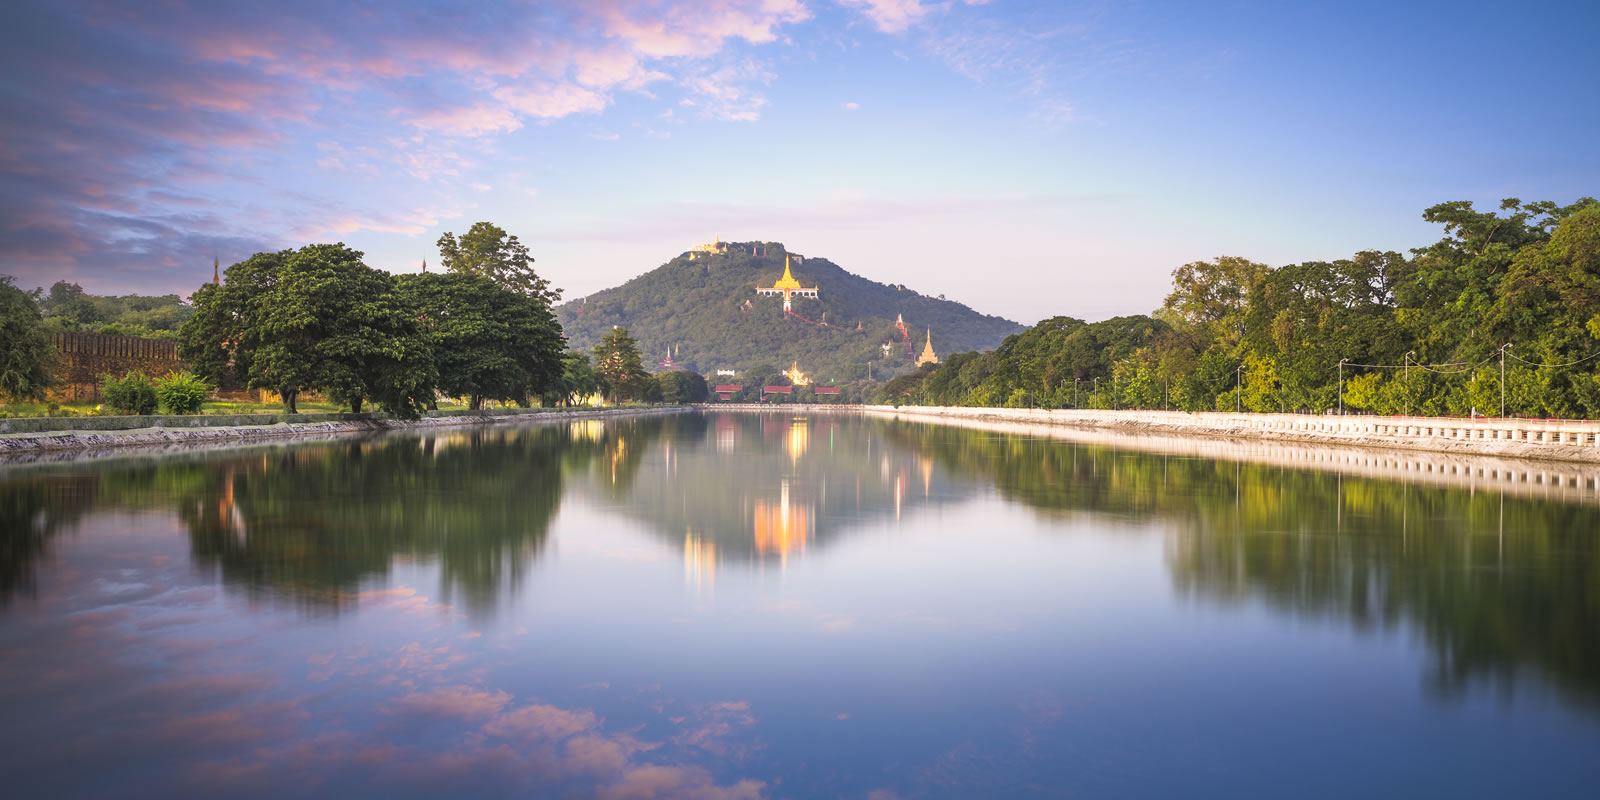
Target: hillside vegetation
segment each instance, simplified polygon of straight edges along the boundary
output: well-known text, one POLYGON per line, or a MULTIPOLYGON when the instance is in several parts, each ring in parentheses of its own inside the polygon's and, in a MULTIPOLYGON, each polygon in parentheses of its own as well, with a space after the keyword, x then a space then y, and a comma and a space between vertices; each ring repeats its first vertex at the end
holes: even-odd
POLYGON ((1493 212, 1480 212, 1463 200, 1432 206, 1422 218, 1444 226, 1445 238, 1409 253, 1364 250, 1347 259, 1270 266, 1231 256, 1181 266, 1173 273, 1173 290, 1155 316, 1124 317, 1090 324, 1066 316, 1048 319, 988 352, 951 355, 938 367, 896 377, 876 395, 881 402, 973 405, 1325 412, 1334 409, 1389 414, 1600 417, 1600 204, 1587 196, 1570 205, 1507 199, 1493 212))
POLYGON ((676 363, 705 373, 718 368, 759 371, 762 366, 786 367, 796 362, 819 383, 843 383, 865 378, 870 360, 874 378, 881 379, 910 370, 929 327, 938 353, 991 348, 1024 328, 1015 322, 979 313, 962 304, 921 294, 905 286, 881 284, 853 274, 824 258, 794 258, 793 275, 804 287, 819 287, 819 299, 794 298, 794 316, 783 314, 781 298, 757 296, 756 286, 772 286, 783 274, 785 249, 778 243, 767 243, 765 256, 750 255, 756 243, 729 243, 726 253, 692 260, 686 253, 623 285, 560 306, 557 314, 573 348, 587 351, 614 326, 626 327, 637 341, 648 366, 654 367, 672 347, 676 363), (893 327, 897 314, 902 314, 912 337, 913 355, 908 357, 900 332, 893 327), (886 357, 880 345, 892 344, 886 357))

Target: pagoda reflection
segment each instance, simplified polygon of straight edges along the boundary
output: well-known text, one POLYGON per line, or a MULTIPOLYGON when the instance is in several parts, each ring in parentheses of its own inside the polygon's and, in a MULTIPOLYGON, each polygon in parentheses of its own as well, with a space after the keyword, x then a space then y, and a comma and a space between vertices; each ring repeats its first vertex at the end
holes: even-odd
POLYGON ((790 482, 785 478, 781 484, 779 497, 776 503, 763 499, 754 501, 753 522, 754 547, 758 558, 774 555, 786 561, 790 553, 804 553, 808 541, 813 533, 813 518, 811 505, 792 502, 790 482))

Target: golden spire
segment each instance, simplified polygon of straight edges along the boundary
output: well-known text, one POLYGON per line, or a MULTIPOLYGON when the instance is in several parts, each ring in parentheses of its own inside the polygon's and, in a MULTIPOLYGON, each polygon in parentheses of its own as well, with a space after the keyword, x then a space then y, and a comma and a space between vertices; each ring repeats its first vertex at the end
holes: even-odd
POLYGON ((214 256, 214 268, 213 285, 219 285, 220 281, 220 261, 218 257, 214 256))
POLYGON ((790 289, 801 288, 800 282, 793 277, 791 272, 789 256, 786 253, 785 260, 785 270, 783 275, 772 288, 783 289, 788 288, 790 289))

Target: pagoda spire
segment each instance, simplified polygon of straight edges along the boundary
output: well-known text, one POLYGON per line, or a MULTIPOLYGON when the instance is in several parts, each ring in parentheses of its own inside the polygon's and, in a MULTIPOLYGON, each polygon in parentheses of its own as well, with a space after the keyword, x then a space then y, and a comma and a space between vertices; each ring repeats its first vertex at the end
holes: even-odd
POLYGON ((421 270, 423 274, 427 274, 427 267, 426 260, 427 259, 423 258, 421 264, 421 270))
POLYGON ((214 255, 214 266, 213 285, 220 285, 220 261, 218 257, 214 255))

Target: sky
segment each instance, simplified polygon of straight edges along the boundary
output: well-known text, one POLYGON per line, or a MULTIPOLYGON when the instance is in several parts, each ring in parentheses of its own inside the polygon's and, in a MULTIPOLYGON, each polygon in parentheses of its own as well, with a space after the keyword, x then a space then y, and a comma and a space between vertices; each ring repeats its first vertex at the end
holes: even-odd
POLYGON ((1092 320, 1158 308, 1177 265, 1232 254, 1276 265, 1423 246, 1443 235, 1419 215, 1435 203, 1469 199, 1485 209, 1508 197, 1565 202, 1600 194, 1598 5, 1582 2, 1028 2, 1024 0, 545 0, 541 2, 101 2, 9 0, 0 19, 0 270, 25 288, 72 280, 94 294, 186 294, 210 277, 213 257, 228 265, 259 251, 342 240, 380 269, 407 273, 436 258, 439 234, 491 220, 528 244, 540 272, 573 299, 626 281, 711 238, 774 241, 883 283, 899 283, 1025 323, 1060 314, 1092 320))

